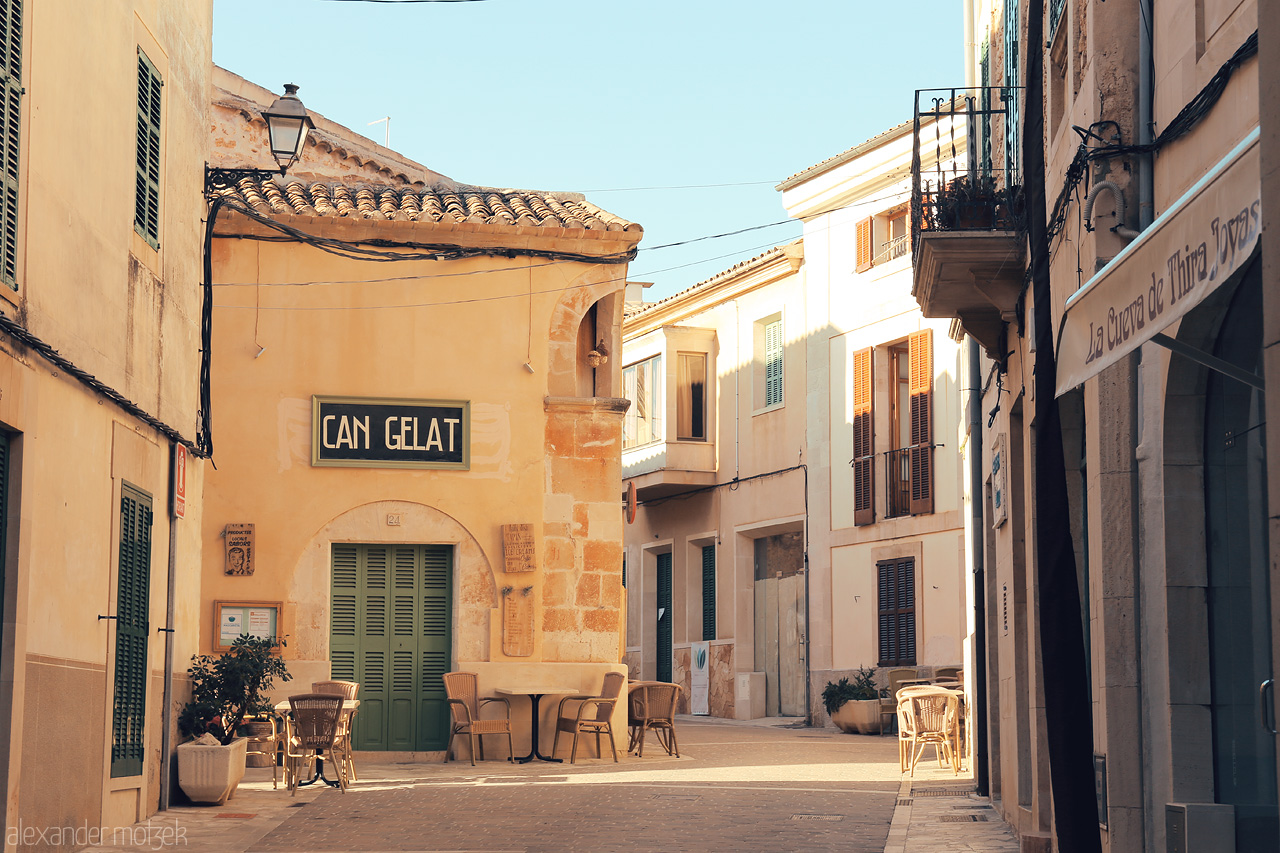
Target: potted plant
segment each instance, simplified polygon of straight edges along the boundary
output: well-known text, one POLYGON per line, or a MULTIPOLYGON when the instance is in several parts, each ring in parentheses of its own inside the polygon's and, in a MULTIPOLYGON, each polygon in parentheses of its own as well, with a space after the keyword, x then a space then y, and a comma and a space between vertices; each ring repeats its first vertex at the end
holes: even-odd
POLYGON ((938 194, 937 202, 939 222, 944 230, 978 230, 991 228, 995 224, 998 195, 994 177, 988 174, 969 175, 965 174, 952 178, 938 194))
POLYGON ((822 693, 824 706, 829 716, 839 729, 847 733, 871 734, 878 733, 881 725, 880 708, 881 693, 874 681, 875 671, 867 667, 860 667, 855 672, 852 679, 843 676, 838 682, 828 682, 822 693))
POLYGON ((179 786, 193 802, 224 803, 233 793, 245 771, 246 740, 236 732, 247 718, 273 711, 268 696, 277 677, 286 683, 291 677, 278 650, 285 644, 283 639, 239 636, 228 651, 218 656, 193 656, 188 672, 192 686, 192 695, 178 716, 180 733, 193 739, 178 746, 179 786))

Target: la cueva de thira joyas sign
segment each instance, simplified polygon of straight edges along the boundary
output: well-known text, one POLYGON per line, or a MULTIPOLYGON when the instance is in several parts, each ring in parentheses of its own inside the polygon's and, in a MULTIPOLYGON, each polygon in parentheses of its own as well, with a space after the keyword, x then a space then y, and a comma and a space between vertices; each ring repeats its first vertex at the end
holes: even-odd
POLYGON ((1057 345, 1057 394, 1063 394, 1101 372, 1174 323, 1248 263, 1258 243, 1261 223, 1259 132, 1256 128, 1067 302, 1057 345))
POLYGON ((470 402, 463 401, 313 396, 312 465, 320 466, 392 468, 469 469, 470 402))

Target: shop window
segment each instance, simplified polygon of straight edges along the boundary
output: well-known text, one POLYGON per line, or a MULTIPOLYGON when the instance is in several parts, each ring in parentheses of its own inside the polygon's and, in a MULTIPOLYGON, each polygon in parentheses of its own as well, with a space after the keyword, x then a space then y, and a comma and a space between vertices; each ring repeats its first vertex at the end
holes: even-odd
POLYGON ((662 359, 660 355, 631 365, 622 369, 624 393, 630 404, 624 420, 624 449, 645 445, 662 439, 661 422, 661 379, 662 359))
POLYGON ((159 73, 143 51, 138 49, 137 109, 136 190, 134 228, 153 249, 159 249, 160 160, 161 128, 161 94, 163 83, 159 73))
POLYGON ((152 504, 150 497, 127 485, 122 487, 119 524, 119 544, 114 681, 110 777, 137 776, 142 775, 146 718, 146 685, 149 674, 148 659, 149 576, 151 553, 152 504))
POLYGON ((677 439, 703 441, 707 440, 707 355, 702 353, 679 353, 677 357, 676 398, 677 439))
POLYGON ((877 562, 878 586, 878 606, 879 666, 916 666, 915 561, 913 557, 897 559, 877 562))

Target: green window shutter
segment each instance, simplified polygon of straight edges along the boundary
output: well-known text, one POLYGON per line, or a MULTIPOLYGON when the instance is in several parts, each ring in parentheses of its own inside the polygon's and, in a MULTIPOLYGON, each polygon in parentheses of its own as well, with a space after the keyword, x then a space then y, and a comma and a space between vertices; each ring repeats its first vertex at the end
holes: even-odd
POLYGON ((22 87, 21 79, 22 63, 22 5, 20 0, 0 0, 0 100, 0 199, 0 281, 12 289, 17 290, 17 260, 18 194, 22 87))
POLYGON ((149 627, 149 582, 151 547, 152 510, 150 498, 128 486, 122 486, 121 502, 117 601, 116 606, 116 642, 112 728, 111 777, 140 776, 143 769, 146 710, 146 685, 148 674, 147 650, 149 627))
POLYGON ((704 546, 702 550, 702 605, 703 617, 702 640, 709 641, 716 639, 715 565, 715 546, 704 546))
MULTIPOLYGON (((0 432, 0 580, 3 579, 4 556, 7 551, 7 502, 10 460, 10 439, 8 433, 0 432)), ((4 613, 3 584, 0 581, 0 613, 4 613)))
POLYGON ((135 228, 154 249, 159 249, 160 155, 161 132, 161 91, 163 83, 157 70, 140 48, 138 58, 137 163, 135 209, 135 228))
POLYGON ((768 324, 765 329, 766 387, 766 407, 782 403, 783 399, 783 358, 782 325, 781 319, 768 324))
POLYGON ((656 680, 669 683, 672 678, 672 624, 673 620, 672 609, 672 557, 670 553, 657 555, 657 586, 656 675, 656 680))

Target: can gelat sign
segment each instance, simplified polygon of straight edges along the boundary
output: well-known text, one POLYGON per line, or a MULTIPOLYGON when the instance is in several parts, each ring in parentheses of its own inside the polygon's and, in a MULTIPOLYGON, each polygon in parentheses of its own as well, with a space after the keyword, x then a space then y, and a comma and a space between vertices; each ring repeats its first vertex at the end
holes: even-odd
POLYGON ((312 466, 450 469, 467 469, 469 465, 469 401, 455 401, 313 396, 312 466))

